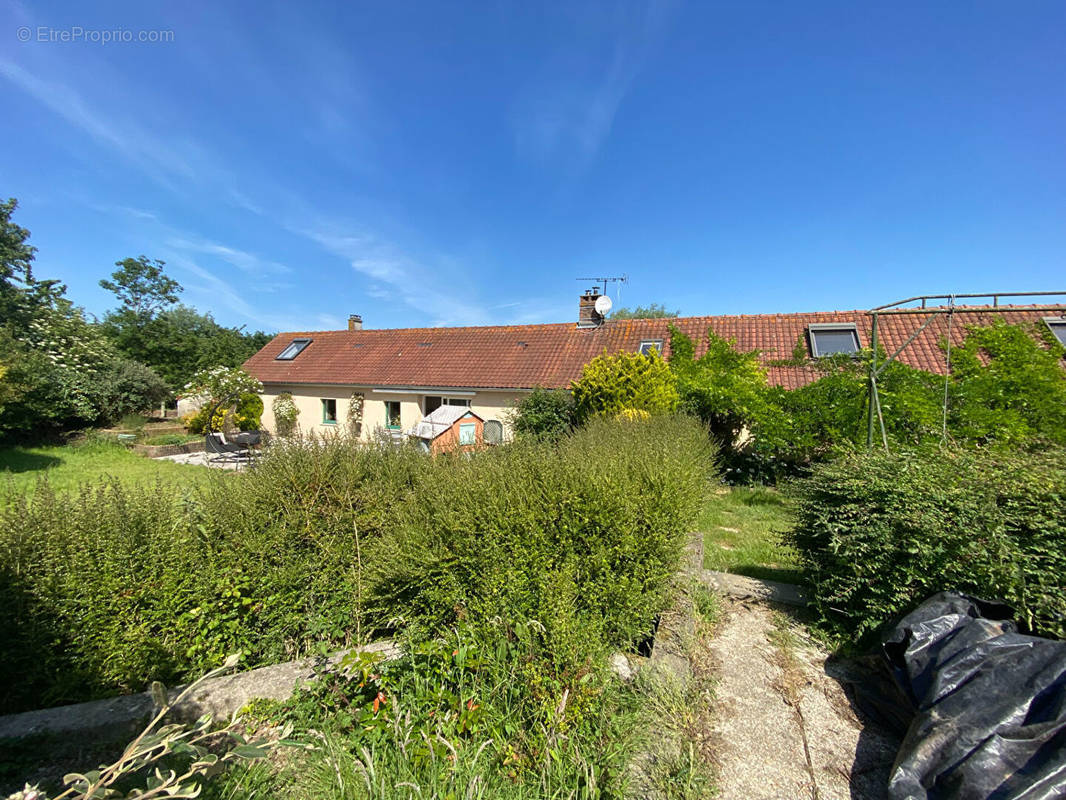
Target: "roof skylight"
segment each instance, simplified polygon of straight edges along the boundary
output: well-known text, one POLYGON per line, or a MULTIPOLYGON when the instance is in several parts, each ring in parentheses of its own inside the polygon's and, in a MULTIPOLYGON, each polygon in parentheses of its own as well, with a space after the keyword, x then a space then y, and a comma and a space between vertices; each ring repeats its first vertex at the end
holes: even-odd
POLYGON ((1045 317, 1044 320, 1045 323, 1060 343, 1066 346, 1066 316, 1061 317, 1045 317))
POLYGON ((653 349, 658 352, 661 357, 663 353, 663 339, 655 339, 653 340, 645 340, 640 343, 639 352, 642 355, 650 355, 653 349))
POLYGON ((857 329, 855 323, 813 323, 808 326, 812 356, 816 358, 839 354, 853 354, 859 351, 859 343, 857 329))
POLYGON ((275 358, 275 360, 282 360, 289 361, 294 359, 311 343, 312 339, 308 338, 296 338, 280 353, 275 358))

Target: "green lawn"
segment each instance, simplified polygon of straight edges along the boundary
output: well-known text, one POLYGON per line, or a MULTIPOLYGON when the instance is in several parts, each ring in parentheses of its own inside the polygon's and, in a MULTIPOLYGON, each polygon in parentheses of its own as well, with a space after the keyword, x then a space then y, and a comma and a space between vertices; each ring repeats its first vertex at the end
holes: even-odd
POLYGON ((190 482, 202 480, 209 473, 205 467, 177 464, 169 461, 149 459, 136 454, 117 444, 94 440, 80 445, 28 447, 10 447, 0 449, 0 492, 12 485, 16 491, 28 492, 41 477, 46 477, 55 489, 64 491, 73 490, 83 483, 113 477, 124 482, 146 482, 161 477, 167 480, 190 482))
POLYGON ((790 513, 787 499, 775 490, 766 488, 722 487, 708 494, 699 519, 699 530, 703 531, 705 544, 704 567, 713 570, 746 575, 751 577, 797 583, 801 581, 795 553, 781 542, 779 534, 790 525, 790 513))

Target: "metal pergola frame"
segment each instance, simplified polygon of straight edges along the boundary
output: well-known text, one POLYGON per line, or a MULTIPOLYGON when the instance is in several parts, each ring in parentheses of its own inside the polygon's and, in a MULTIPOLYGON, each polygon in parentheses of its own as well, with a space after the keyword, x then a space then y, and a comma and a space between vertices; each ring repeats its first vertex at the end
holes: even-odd
POLYGON ((872 449, 874 434, 874 419, 878 420, 883 446, 887 453, 889 449, 887 435, 879 398, 877 378, 940 314, 949 314, 949 323, 946 351, 946 369, 942 418, 942 438, 946 439, 948 400, 951 366, 951 323, 956 313, 1003 313, 1021 311, 1053 311, 1066 316, 1066 302, 1057 304, 1001 307, 999 303, 1001 297, 1066 297, 1066 292, 1039 291, 1035 292, 1010 292, 922 295, 873 308, 865 313, 872 318, 870 347, 872 352, 868 383, 868 414, 867 447, 872 449), (914 331, 898 349, 882 362, 878 364, 878 328, 881 315, 928 314, 928 319, 914 331), (958 307, 954 303, 959 299, 990 299, 993 305, 958 307), (947 300, 947 305, 929 306, 929 300, 947 300), (921 301, 920 307, 901 307, 921 301))

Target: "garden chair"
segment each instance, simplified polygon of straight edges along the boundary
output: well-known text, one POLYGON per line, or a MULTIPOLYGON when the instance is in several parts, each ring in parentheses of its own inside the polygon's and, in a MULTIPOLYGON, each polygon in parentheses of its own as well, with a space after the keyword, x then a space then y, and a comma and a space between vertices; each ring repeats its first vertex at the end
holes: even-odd
POLYGON ((233 462, 238 464, 251 462, 253 456, 252 451, 247 447, 228 441, 223 433, 217 432, 208 432, 205 436, 205 450, 208 455, 209 463, 233 462))

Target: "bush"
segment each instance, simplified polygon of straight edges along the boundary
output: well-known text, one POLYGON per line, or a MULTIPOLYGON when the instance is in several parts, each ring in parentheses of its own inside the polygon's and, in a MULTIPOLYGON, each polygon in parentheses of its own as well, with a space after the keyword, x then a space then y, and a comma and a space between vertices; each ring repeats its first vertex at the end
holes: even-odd
MULTIPOLYGON (((773 482, 832 456, 838 448, 866 443, 868 404, 868 378, 872 352, 805 361, 802 348, 785 366, 806 365, 822 374, 818 379, 794 390, 768 386, 758 351, 736 352, 735 343, 708 332, 707 353, 695 360, 692 340, 674 330, 670 365, 676 376, 682 407, 707 422, 723 449, 723 463, 727 477, 736 482, 773 482)), ((1065 350, 1047 330, 998 322, 990 327, 970 328, 964 346, 953 350, 948 423, 948 436, 962 444, 1000 443, 1026 447, 1048 443, 1066 444, 1066 373, 1060 363, 1065 350)), ((941 440, 944 378, 894 361, 878 377, 879 393, 888 442, 892 448, 910 447, 941 440)), ((887 354, 881 351, 877 359, 883 364, 887 354)))
POLYGON ((116 359, 109 363, 98 378, 99 415, 98 422, 108 426, 128 414, 137 414, 154 408, 169 396, 168 388, 161 378, 150 368, 139 363, 125 359, 116 359))
MULTIPOLYGON (((863 353, 859 358, 839 357, 824 360, 818 367, 825 373, 818 379, 793 391, 771 386, 767 391, 764 405, 751 421, 752 438, 729 460, 733 478, 771 482, 795 475, 811 465, 831 457, 838 448, 865 444, 867 429, 869 353, 863 353)), ((892 448, 911 447, 940 439, 943 379, 894 361, 879 377, 879 394, 886 426, 886 434, 892 448)))
POLYGON ((971 328, 963 346, 952 351, 953 381, 949 420, 953 434, 958 438, 981 443, 995 442, 1022 446, 1040 440, 1066 445, 1066 375, 1061 362, 1066 350, 1046 329, 1034 331, 1031 326, 1009 325, 997 320, 995 324, 982 328, 971 328), (1047 333, 1043 348, 1034 333, 1047 333))
POLYGON ((538 387, 518 401, 511 413, 510 420, 515 432, 519 437, 528 436, 544 436, 556 438, 570 431, 575 424, 575 406, 573 396, 569 391, 560 389, 547 389, 538 387))
POLYGON ((1058 637, 1066 637, 1066 529, 1061 506, 1066 494, 1066 452, 1059 448, 1042 454, 926 448, 894 454, 852 452, 816 467, 810 477, 792 488, 798 499, 797 526, 785 538, 800 552, 820 614, 835 630, 858 639, 911 609, 932 593, 954 589, 985 598, 1006 600, 1035 632, 1058 637))
POLYGON ((679 404, 679 397, 674 376, 666 362, 655 352, 647 356, 636 353, 621 352, 611 356, 605 354, 594 359, 584 366, 581 378, 572 384, 577 421, 584 422, 597 415, 612 417, 626 409, 639 409, 654 413, 666 413, 676 411, 679 404))
POLYGON ((240 431, 256 431, 261 429, 261 417, 264 410, 264 404, 258 394, 247 393, 240 396, 233 413, 233 422, 240 431))
POLYGON ((11 491, 0 497, 0 711, 11 711, 142 689, 147 679, 181 682, 241 650, 249 667, 361 642, 400 619, 433 637, 456 623, 528 619, 543 627, 546 658, 569 675, 592 654, 646 634, 698 508, 713 456, 705 432, 691 419, 655 418, 645 422, 601 422, 557 443, 530 441, 466 457, 431 459, 412 450, 365 446, 347 438, 294 440, 277 444, 246 474, 213 473, 195 490, 164 483, 145 488, 111 482, 85 488, 75 497, 56 494, 43 482, 30 497, 11 491))
POLYGON ((694 358, 694 343, 676 329, 671 329, 671 353, 670 366, 676 376, 682 408, 708 423, 712 434, 723 448, 732 448, 744 431, 756 421, 766 416, 767 396, 766 373, 759 360, 758 351, 738 352, 735 348, 735 340, 727 340, 708 330, 708 344, 706 352, 698 360, 694 358))
POLYGON ((622 646, 648 634, 698 509, 713 467, 713 449, 702 426, 690 418, 656 417, 644 422, 595 421, 558 443, 528 441, 492 450, 477 458, 438 459, 434 468, 418 476, 415 491, 420 500, 410 524, 388 541, 388 552, 380 561, 380 593, 387 605, 406 607, 410 620, 432 631, 450 627, 460 620, 531 619, 543 624, 554 657, 560 665, 576 665, 598 648, 622 646))

